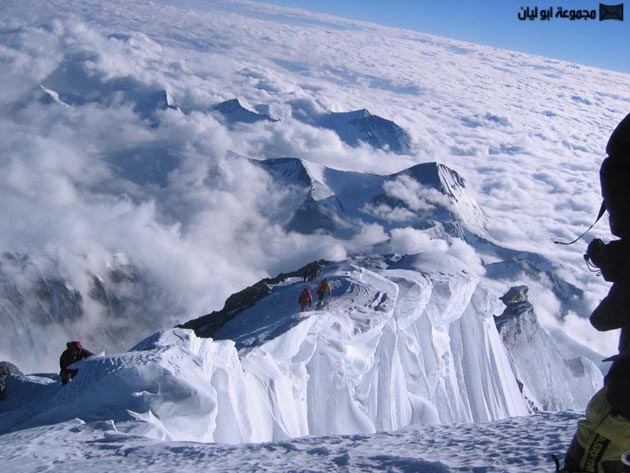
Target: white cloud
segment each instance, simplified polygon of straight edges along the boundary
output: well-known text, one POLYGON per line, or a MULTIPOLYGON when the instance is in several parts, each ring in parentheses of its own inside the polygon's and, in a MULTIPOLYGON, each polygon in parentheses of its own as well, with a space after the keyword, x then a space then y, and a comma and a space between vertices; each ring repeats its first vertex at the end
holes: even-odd
POLYGON ((411 228, 398 228, 391 231, 391 241, 388 243, 392 253, 405 254, 415 254, 424 251, 447 251, 448 245, 444 240, 432 239, 427 233, 417 229, 411 228))
POLYGON ((570 334, 574 339, 591 348, 605 357, 613 355, 617 353, 617 349, 619 338, 619 330, 614 330, 606 332, 598 332, 593 328, 587 319, 582 318, 571 312, 566 316, 561 328, 566 333, 570 334))
MULTIPOLYGON (((317 21, 317 16, 285 16, 277 6, 271 13, 260 5, 204 2, 201 11, 191 13, 175 3, 168 7, 123 2, 91 5, 37 1, 6 1, 0 8, 0 29, 11 32, 0 39, 0 165, 0 250, 40 255, 46 252, 57 258, 78 289, 89 291, 89 272, 103 272, 114 253, 123 252, 193 315, 221 306, 225 296, 266 275, 296 267, 316 258, 338 259, 361 245, 382 241, 386 235, 379 226, 369 226, 351 242, 341 243, 323 235, 306 236, 285 232, 267 219, 266 209, 284 201, 286 193, 273 189, 259 169, 231 156, 231 152, 253 158, 295 156, 336 168, 384 174, 399 171, 415 163, 437 160, 457 169, 466 179, 468 189, 488 214, 490 235, 506 244, 543 253, 567 266, 567 277, 599 294, 604 286, 582 268, 580 246, 556 249, 550 241, 579 233, 600 205, 597 172, 604 143, 630 101, 628 76, 473 46, 470 54, 456 51, 457 42, 427 37, 421 34, 335 20, 317 21), (412 135, 416 156, 396 156, 366 145, 351 149, 330 130, 320 130, 302 121, 330 110, 347 111, 362 108, 396 121, 412 135), (268 106, 269 113, 283 121, 227 129, 207 111, 218 102, 234 96, 253 106, 268 106), (158 102, 134 108, 134 100, 167 90, 186 114, 171 110, 151 112, 158 102), (41 83, 61 94, 73 107, 39 103, 41 83), (570 96, 597 97, 597 104, 589 107, 570 96), (439 67, 418 67, 419 61, 439 67), (474 124, 465 117, 483 117, 474 124), (267 19, 256 18, 262 8, 267 19)), ((466 245, 433 240, 416 228, 394 229, 388 244, 393 252, 412 253, 433 249, 448 251, 479 271, 478 260, 466 245)), ((449 204, 443 197, 401 177, 384 189, 415 212, 449 204)), ((553 301, 541 294, 543 318, 557 310, 553 301)), ((102 313, 87 313, 90 322, 102 320, 102 313)), ((160 314, 156 323, 170 323, 170 314, 160 314)), ((391 220, 404 222, 405 215, 390 214, 391 220)), ((390 209, 376 207, 371 210, 382 215, 390 209)))
POLYGON ((472 247, 464 241, 460 239, 454 239, 450 244, 447 253, 455 257, 461 261, 472 270, 482 277, 486 273, 480 257, 472 247))
POLYGON ((451 203, 448 197, 436 189, 424 187, 421 183, 409 176, 401 175, 394 180, 388 181, 383 184, 383 188, 386 194, 391 197, 400 200, 411 210, 422 213, 427 213, 433 211, 439 205, 446 208, 450 208, 451 203))
POLYGON ((368 249, 389 239, 389 235, 385 231, 381 225, 375 224, 368 224, 363 227, 360 233, 353 237, 348 246, 352 249, 352 252, 359 252, 362 250, 368 249))

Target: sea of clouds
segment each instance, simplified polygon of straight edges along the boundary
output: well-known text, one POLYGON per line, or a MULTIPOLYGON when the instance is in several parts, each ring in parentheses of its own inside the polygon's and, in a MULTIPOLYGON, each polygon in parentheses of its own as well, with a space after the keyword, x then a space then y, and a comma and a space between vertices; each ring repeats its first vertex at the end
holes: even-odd
MULTIPOLYGON (((375 224, 348 242, 327 236, 288 233, 266 216, 285 199, 285 190, 274 187, 268 175, 243 158, 297 157, 335 168, 383 174, 396 172, 419 162, 437 161, 454 168, 466 179, 467 189, 487 213, 489 235, 505 246, 541 253, 562 265, 564 278, 586 290, 588 304, 595 306, 608 286, 586 270, 580 259, 586 243, 560 248, 551 241, 572 239, 592 222, 600 203, 598 172, 609 133, 630 109, 630 76, 623 74, 431 36, 253 2, 194 1, 181 2, 7 1, 0 6, 0 253, 28 255, 46 272, 49 266, 83 294, 89 294, 93 274, 103 274, 124 259, 144 274, 171 302, 151 315, 152 323, 118 319, 124 337, 98 336, 112 321, 96 307, 88 307, 84 318, 47 333, 50 354, 59 351, 68 339, 89 337, 97 350, 127 347, 146 334, 221 307, 226 297, 261 278, 294 268, 316 258, 338 259, 373 244, 387 242, 392 251, 411 252, 442 246, 483 274, 480 258, 462 241, 449 246, 405 225, 388 233, 375 224), (395 121, 412 136, 413 153, 400 156, 364 145, 350 148, 334 132, 311 125, 325 112, 362 109, 395 121), (245 106, 281 120, 244 125, 225 122, 211 107, 236 96, 245 106)), ((531 290, 537 309, 547 326, 559 326, 601 352, 613 352, 615 335, 598 334, 575 314, 558 314, 559 303, 543 285, 531 290)), ((24 362, 28 368, 55 365, 41 354, 24 362)), ((388 192, 406 198, 410 188, 390 182, 388 192)), ((4 344, 0 357, 20 361, 20 357, 4 344)), ((610 239, 606 224, 601 222, 592 235, 610 239)), ((412 202, 418 209, 427 208, 427 199, 412 202)), ((45 325, 30 335, 44 337, 45 325)))

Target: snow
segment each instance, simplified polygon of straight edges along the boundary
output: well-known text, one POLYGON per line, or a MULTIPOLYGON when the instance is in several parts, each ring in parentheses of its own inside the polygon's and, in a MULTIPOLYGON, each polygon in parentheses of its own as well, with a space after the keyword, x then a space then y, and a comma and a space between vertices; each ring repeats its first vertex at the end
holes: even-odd
POLYGON ((376 148, 383 148, 399 154, 406 154, 410 153, 411 138, 399 125, 389 120, 370 114, 369 110, 364 109, 348 112, 331 112, 321 117, 315 124, 335 131, 341 140, 352 146, 356 146, 361 142, 365 142, 376 148))
POLYGON ((153 335, 121 355, 99 355, 75 364, 80 373, 67 387, 60 386, 55 375, 7 379, 7 403, 0 404, 0 433, 67 421, 77 417, 87 421, 115 421, 120 431, 162 440, 231 443, 278 441, 309 435, 369 434, 397 430, 410 425, 479 422, 531 414, 531 406, 558 410, 582 406, 598 387, 595 383, 573 381, 594 373, 574 363, 567 365, 530 312, 519 318, 537 330, 501 330, 511 335, 504 345, 494 324, 497 299, 482 286, 480 277, 451 255, 435 251, 410 256, 362 257, 325 265, 322 276, 329 279, 334 293, 322 308, 299 312, 296 296, 313 283, 292 276, 270 287, 271 291, 227 321, 209 338, 199 338, 189 329, 172 329, 153 335), (539 361, 552 367, 545 369, 531 362, 530 352, 521 345, 533 343, 530 332, 542 341, 534 345, 539 361))
POLYGON ((230 445, 221 443, 207 444, 185 442, 157 441, 120 432, 114 422, 85 423, 76 419, 52 426, 34 428, 0 436, 0 449, 3 453, 3 468, 14 473, 27 473, 67 469, 103 473, 124 469, 129 471, 157 473, 200 469, 219 472, 319 472, 342 471, 350 473, 387 471, 435 473, 458 472, 491 472, 529 473, 536 471, 553 471, 550 454, 563 455, 570 442, 579 414, 572 412, 542 413, 527 417, 513 418, 491 423, 438 426, 413 426, 394 432, 341 436, 307 437, 270 443, 230 445))
POLYGON ((265 114, 260 114, 247 109, 241 105, 238 99, 231 99, 216 105, 214 109, 221 113, 225 117, 228 122, 232 124, 240 122, 245 123, 255 123, 259 121, 273 121, 272 118, 265 114))

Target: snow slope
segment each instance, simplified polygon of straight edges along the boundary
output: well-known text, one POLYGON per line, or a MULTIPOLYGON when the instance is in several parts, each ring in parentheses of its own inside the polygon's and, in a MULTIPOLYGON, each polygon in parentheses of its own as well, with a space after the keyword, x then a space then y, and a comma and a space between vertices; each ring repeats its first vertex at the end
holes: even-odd
POLYGON ((438 426, 413 426, 394 432, 340 436, 309 437, 270 443, 231 445, 218 443, 204 444, 187 442, 157 441, 121 432, 116 422, 85 423, 77 419, 56 425, 25 430, 0 436, 0 450, 3 454, 3 468, 14 473, 28 473, 71 470, 101 473, 124 470, 142 473, 158 473, 199 470, 217 472, 271 473, 290 472, 326 473, 333 472, 361 473, 365 472, 428 473, 464 472, 473 473, 525 473, 554 471, 549 455, 556 454, 562 457, 571 440, 579 414, 571 412, 543 413, 527 417, 513 418, 491 423, 438 426))

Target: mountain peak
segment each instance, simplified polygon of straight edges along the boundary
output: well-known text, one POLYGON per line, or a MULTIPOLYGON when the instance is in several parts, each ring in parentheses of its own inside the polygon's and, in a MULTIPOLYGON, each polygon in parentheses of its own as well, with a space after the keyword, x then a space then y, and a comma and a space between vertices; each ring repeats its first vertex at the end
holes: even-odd
POLYGON ((262 121, 267 121, 272 122, 279 121, 266 114, 262 114, 246 109, 236 97, 232 99, 229 99, 214 106, 213 109, 219 112, 226 118, 229 123, 254 123, 262 121))
POLYGON ((336 132, 340 139, 351 146, 358 146, 360 142, 364 142, 377 149, 385 149, 398 154, 408 154, 411 150, 411 138, 407 132, 394 122, 370 113, 366 108, 348 112, 331 112, 322 116, 317 123, 321 127, 330 129, 336 132))

